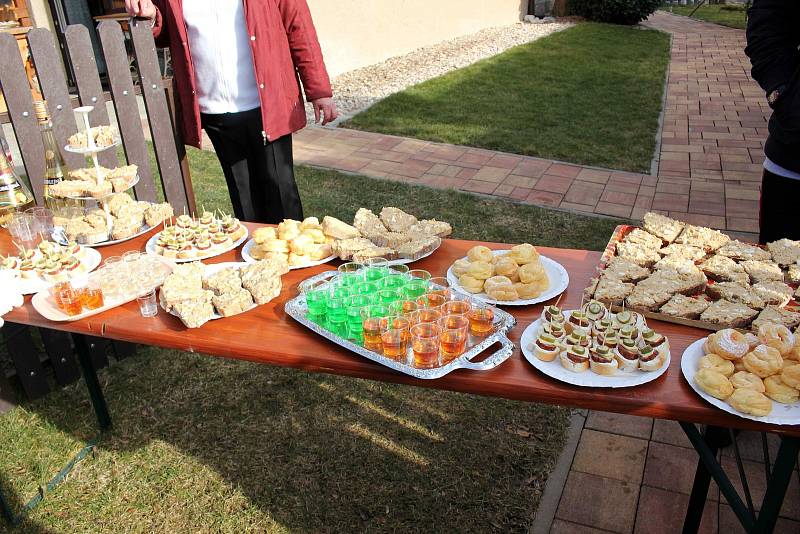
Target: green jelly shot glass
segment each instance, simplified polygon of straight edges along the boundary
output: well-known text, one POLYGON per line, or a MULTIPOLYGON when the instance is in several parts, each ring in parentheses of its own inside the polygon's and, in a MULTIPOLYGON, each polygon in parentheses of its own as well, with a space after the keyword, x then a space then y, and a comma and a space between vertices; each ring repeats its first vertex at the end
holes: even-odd
POLYGON ((341 285, 350 286, 356 285, 364 281, 364 275, 362 270, 363 266, 359 263, 355 262, 349 262, 343 264, 338 267, 339 276, 338 278, 341 285))
POLYGON ((347 300, 350 295, 346 288, 335 286, 330 289, 327 304, 327 318, 326 325, 329 331, 341 337, 347 337, 347 300))
POLYGON ((366 295, 354 295, 346 298, 347 314, 347 335, 348 339, 355 340, 359 342, 363 342, 363 328, 361 314, 361 310, 365 307, 371 305, 371 298, 366 295))
POLYGON ((319 324, 324 324, 327 315, 328 299, 331 287, 328 280, 317 280, 302 283, 300 287, 301 292, 305 297, 308 310, 307 317, 312 321, 319 324))
POLYGON ((383 258, 368 258, 363 262, 364 276, 365 280, 369 282, 377 282, 381 280, 389 274, 388 261, 383 258))
POLYGON ((372 282, 362 282, 352 287, 354 294, 365 295, 374 298, 377 294, 380 288, 378 283, 372 282))
POLYGON ((407 279, 406 283, 402 290, 404 298, 411 300, 415 300, 421 297, 427 293, 429 286, 429 281, 418 278, 407 279))
POLYGON ((378 304, 388 305, 394 302, 401 300, 402 297, 400 291, 396 289, 383 289, 378 292, 378 304))
POLYGON ((415 269, 407 272, 406 274, 407 278, 412 279, 419 279, 427 281, 431 279, 432 277, 431 273, 428 271, 420 269, 415 269))
POLYGON ((380 284, 382 289, 393 289, 400 290, 405 287, 407 281, 405 276, 401 274, 391 274, 381 279, 380 284))

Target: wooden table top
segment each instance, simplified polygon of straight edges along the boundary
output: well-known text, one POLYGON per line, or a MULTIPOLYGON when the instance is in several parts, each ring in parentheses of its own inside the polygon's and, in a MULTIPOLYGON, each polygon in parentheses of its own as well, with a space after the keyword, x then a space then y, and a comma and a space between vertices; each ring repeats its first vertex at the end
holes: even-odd
MULTIPOLYGON (((238 316, 209 322, 199 329, 189 330, 176 318, 161 311, 157 317, 147 319, 140 316, 136 301, 80 321, 56 323, 46 320, 34 310, 28 297, 25 305, 5 316, 6 321, 137 343, 319 372, 525 401, 746 429, 800 436, 800 428, 764 424, 730 415, 708 404, 689 387, 680 371, 680 356, 688 345, 706 335, 707 331, 650 320, 652 327, 668 337, 672 351, 671 365, 667 372, 655 381, 638 387, 621 389, 583 388, 562 383, 541 374, 525 360, 518 347, 510 358, 493 370, 479 372, 461 369, 435 380, 422 380, 407 376, 360 357, 313 333, 286 315, 284 303, 298 294, 298 284, 312 275, 335 268, 339 263, 333 262, 322 266, 292 271, 283 276, 283 289, 279 297, 267 304, 238 316)), ((592 251, 542 248, 541 253, 561 263, 569 273, 570 285, 559 304, 564 310, 580 306, 582 291, 594 273, 601 254, 592 251)), ((447 239, 436 253, 414 264, 415 268, 425 269, 435 275, 443 275, 454 260, 463 256, 478 242, 447 239)), ((523 330, 541 314, 542 305, 504 308, 516 317, 517 325, 508 335, 517 346, 523 330)), ((127 250, 143 250, 152 232, 126 243, 96 249, 105 257, 118 255, 127 250)), ((238 249, 207 261, 207 263, 242 261, 238 249)), ((9 251, 11 247, 7 231, 0 234, 0 251, 9 251)), ((508 248, 508 245, 482 243, 492 248, 508 248)), ((247 224, 251 231, 258 225, 247 224)))

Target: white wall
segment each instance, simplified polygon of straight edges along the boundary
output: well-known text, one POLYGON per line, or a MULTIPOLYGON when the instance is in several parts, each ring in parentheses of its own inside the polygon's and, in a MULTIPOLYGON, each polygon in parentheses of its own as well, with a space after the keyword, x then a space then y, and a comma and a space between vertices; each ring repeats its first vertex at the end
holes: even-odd
POLYGON ((331 76, 376 63, 388 58, 404 54, 421 47, 430 45, 459 36, 474 33, 485 28, 512 24, 519 21, 527 11, 528 0, 308 0, 320 40, 328 69, 331 76))

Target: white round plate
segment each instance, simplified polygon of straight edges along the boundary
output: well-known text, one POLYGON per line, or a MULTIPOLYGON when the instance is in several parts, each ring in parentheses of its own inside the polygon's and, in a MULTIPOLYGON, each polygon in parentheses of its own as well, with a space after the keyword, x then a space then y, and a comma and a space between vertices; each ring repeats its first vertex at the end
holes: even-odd
MULTIPOLYGON (((250 239, 244 246, 242 250, 242 256, 245 262, 250 263, 254 263, 259 261, 252 257, 250 251, 256 244, 254 240, 250 239)), ((315 261, 299 266, 289 266, 290 270, 300 269, 317 266, 330 262, 337 257, 335 254, 321 260, 315 261)))
MULTIPOLYGON (((82 247, 83 255, 81 262, 83 269, 81 273, 75 275, 70 279, 84 276, 98 267, 103 260, 99 252, 90 248, 82 247)), ((54 284, 44 280, 38 277, 28 279, 19 277, 19 288, 23 295, 34 294, 46 290, 54 284)))
MULTIPOLYGON (((237 269, 247 265, 247 263, 241 262, 224 262, 226 263, 213 264, 204 266, 204 270, 203 277, 204 279, 222 270, 230 267, 237 268, 237 269)), ((216 320, 224 318, 224 317, 215 311, 209 320, 216 320)), ((241 312, 242 314, 259 306, 254 302, 252 306, 247 309, 241 312)), ((159 297, 159 304, 163 310, 165 309, 164 304, 159 297)), ((168 314, 178 317, 178 314, 171 310, 168 314)))
MULTIPOLYGON (((569 276, 565 268, 557 262, 545 256, 540 256, 541 262, 548 276, 549 282, 549 287, 540 296, 533 299, 521 299, 513 301, 499 301, 492 299, 484 293, 472 294, 462 288, 457 277, 452 273, 452 265, 447 272, 447 278, 452 288, 464 294, 469 295, 477 300, 490 304, 504 306, 518 306, 531 305, 545 302, 559 295, 567 289, 569 285, 569 276)), ((507 253, 509 250, 493 250, 495 256, 507 253)))
MULTIPOLYGON (((85 244, 84 247, 98 248, 108 246, 125 242, 133 239, 147 233, 157 227, 159 225, 152 226, 148 226, 145 224, 139 232, 129 237, 116 240, 112 240, 91 244, 85 244)), ((63 233, 63 229, 60 227, 55 227, 52 234, 53 240, 58 243, 64 245, 66 244, 66 237, 63 233)))
MULTIPOLYGON (((669 353, 660 370, 650 372, 641 371, 625 372, 618 371, 616 375, 610 376, 598 375, 590 370, 580 373, 573 372, 566 369, 560 364, 558 356, 553 362, 545 362, 537 358, 530 348, 535 342, 541 323, 540 318, 529 325, 524 331, 521 337, 520 342, 522 353, 531 365, 546 375, 557 380, 573 385, 584 387, 622 388, 638 386, 653 381, 665 373, 671 363, 671 356, 669 353)), ((564 312, 567 317, 569 312, 564 312)))
MULTIPOLYGON (((201 261, 215 257, 235 249, 247 240, 249 235, 249 230, 245 227, 245 234, 223 250, 216 250, 204 256, 200 256, 192 258, 167 258, 175 263, 186 263, 196 261, 201 261)), ((146 244, 145 251, 150 254, 158 255, 156 251, 156 245, 161 232, 159 232, 150 238, 146 244)))
POLYGON ((119 137, 117 137, 112 145, 102 147, 88 148, 90 147, 75 148, 68 145, 64 145, 64 150, 68 152, 73 153, 85 155, 90 155, 95 153, 99 153, 116 147, 120 145, 121 141, 119 137))
POLYGON ((705 354, 703 348, 706 338, 702 338, 690 345, 684 352, 681 358, 681 369, 684 377, 693 390, 706 401, 725 412, 744 418, 765 423, 781 425, 800 425, 800 401, 788 405, 772 401, 773 409, 770 415, 761 417, 743 413, 738 411, 725 401, 713 397, 702 390, 694 381, 694 376, 697 371, 699 361, 705 354))

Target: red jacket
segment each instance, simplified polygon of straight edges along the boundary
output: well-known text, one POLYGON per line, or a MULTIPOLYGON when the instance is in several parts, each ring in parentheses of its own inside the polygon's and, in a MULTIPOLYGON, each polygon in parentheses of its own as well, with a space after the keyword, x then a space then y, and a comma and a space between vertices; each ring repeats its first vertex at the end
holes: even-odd
MULTIPOLYGON (((259 85, 265 140, 271 141, 301 129, 306 125, 304 102, 300 87, 300 79, 309 101, 333 95, 317 36, 306 0, 243 0, 246 23, 251 42, 256 81, 259 85)), ((201 133, 200 114, 195 89, 194 71, 182 9, 182 0, 154 0, 157 10, 153 31, 157 46, 170 48, 177 99, 180 111, 178 120, 186 143, 200 148, 201 133)))

